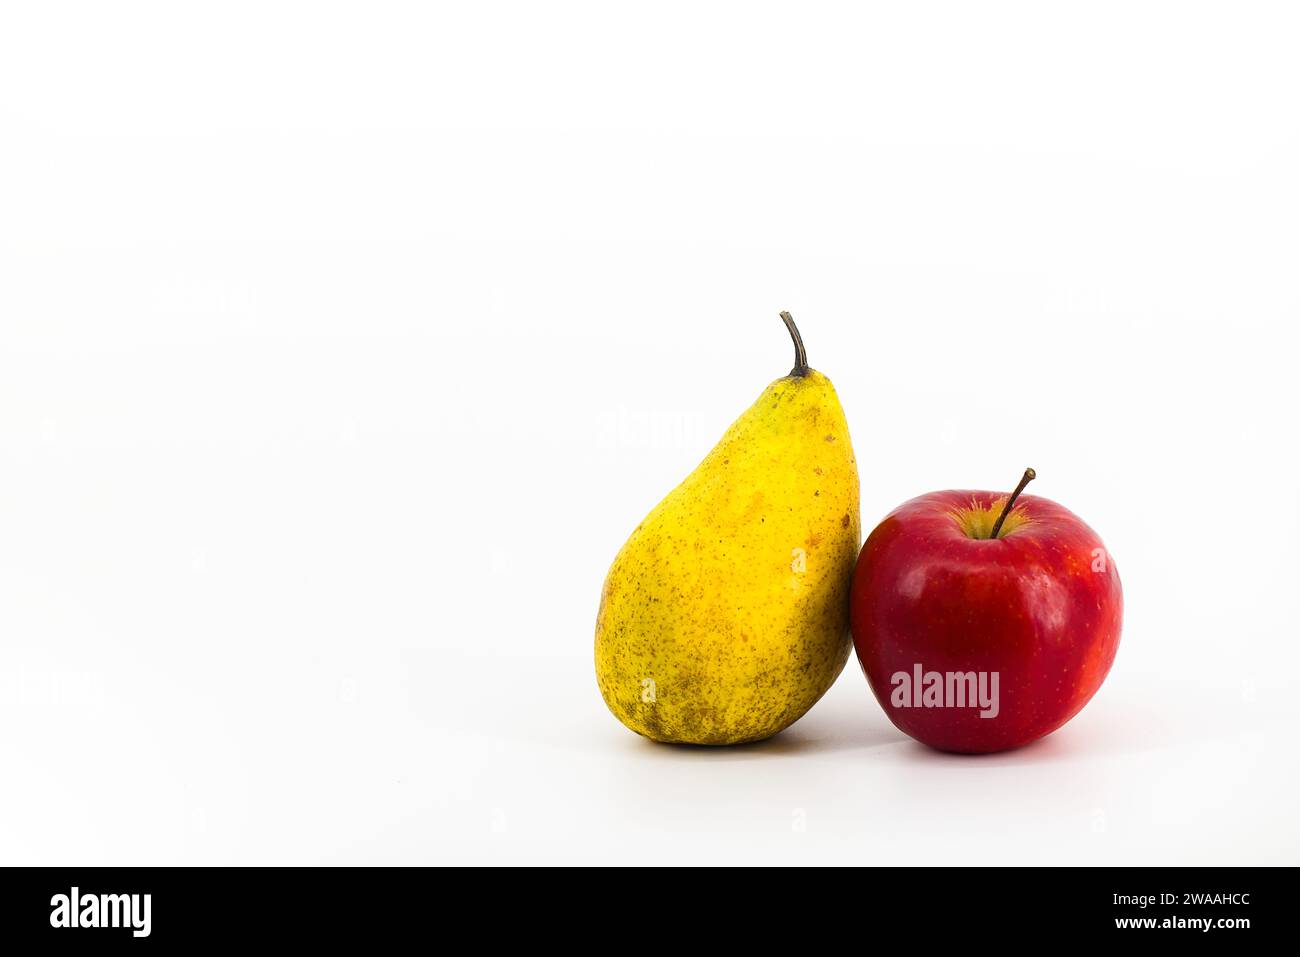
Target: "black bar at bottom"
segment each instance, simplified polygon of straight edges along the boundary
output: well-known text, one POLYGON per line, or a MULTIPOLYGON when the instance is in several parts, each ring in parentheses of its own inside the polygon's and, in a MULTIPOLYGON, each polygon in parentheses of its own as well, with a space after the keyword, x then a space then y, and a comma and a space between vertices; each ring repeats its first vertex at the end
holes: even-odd
POLYGON ((1179 946, 1198 940, 1226 947, 1289 938, 1291 869, 1199 868, 1079 868, 831 869, 824 871, 623 869, 596 875, 573 869, 540 874, 531 869, 310 868, 80 868, 10 869, 0 871, 0 939, 7 949, 14 943, 154 946, 248 944, 394 945, 423 938, 431 948, 473 932, 492 947, 515 935, 529 948, 574 946, 654 951, 712 940, 729 945, 807 932, 806 950, 845 934, 871 951, 895 935, 914 941, 919 953, 944 940, 978 950, 1019 941, 1040 946, 1095 939, 1179 946))

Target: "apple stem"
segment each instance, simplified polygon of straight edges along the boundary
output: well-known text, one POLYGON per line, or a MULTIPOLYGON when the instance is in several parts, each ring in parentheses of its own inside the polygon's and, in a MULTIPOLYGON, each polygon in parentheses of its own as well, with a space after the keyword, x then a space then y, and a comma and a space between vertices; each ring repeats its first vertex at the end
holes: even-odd
POLYGON ((811 370, 808 364, 805 349, 801 336, 789 311, 781 311, 780 316, 787 328, 794 342, 796 359, 795 365, 789 375, 803 377, 811 370))
POLYGON ((1034 468, 1027 468, 1024 473, 1018 485, 1008 499, 1001 513, 995 523, 990 534, 990 539, 997 539, 1000 531, 1016 500, 1030 481, 1037 477, 1034 468))

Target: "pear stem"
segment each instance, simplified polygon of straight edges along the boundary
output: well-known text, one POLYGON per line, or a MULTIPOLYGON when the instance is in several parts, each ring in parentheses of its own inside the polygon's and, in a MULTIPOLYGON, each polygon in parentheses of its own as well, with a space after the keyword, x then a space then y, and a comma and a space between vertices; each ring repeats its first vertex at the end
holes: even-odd
POLYGON ((781 310, 780 316, 789 331, 795 347, 796 362, 789 375, 803 377, 811 371, 807 361, 806 351, 800 334, 790 312, 781 310))
POLYGON ((1018 485, 1008 499, 1001 513, 995 523, 990 534, 990 539, 997 539, 1000 531, 1016 500, 1029 482, 1036 478, 1036 473, 1034 469, 1027 467, 1018 485))

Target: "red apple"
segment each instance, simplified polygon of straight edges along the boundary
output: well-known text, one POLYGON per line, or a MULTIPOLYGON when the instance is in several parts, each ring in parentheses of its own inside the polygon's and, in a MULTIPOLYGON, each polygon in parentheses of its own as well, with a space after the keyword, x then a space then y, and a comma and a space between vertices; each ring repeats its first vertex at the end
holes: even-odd
POLYGON ((1047 499, 1019 494, 1035 474, 1029 469, 1014 494, 952 490, 922 495, 896 508, 871 533, 860 552, 851 593, 851 623, 858 658, 876 696, 898 729, 942 751, 990 753, 1027 744, 1061 727, 1093 697, 1111 667, 1121 635, 1122 591, 1115 565, 1096 533, 1070 511, 1047 499))

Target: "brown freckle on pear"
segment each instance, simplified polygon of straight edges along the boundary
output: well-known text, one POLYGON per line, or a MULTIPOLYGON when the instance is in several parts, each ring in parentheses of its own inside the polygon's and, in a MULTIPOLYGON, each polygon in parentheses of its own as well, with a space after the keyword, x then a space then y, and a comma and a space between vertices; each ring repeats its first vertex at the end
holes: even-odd
POLYGON ((849 514, 846 513, 842 518, 840 523, 842 528, 848 528, 851 520, 849 514))

